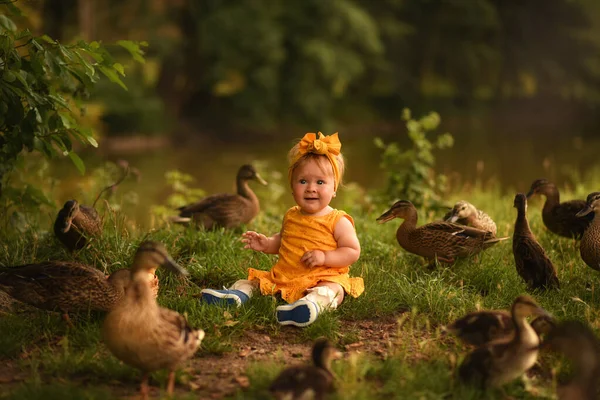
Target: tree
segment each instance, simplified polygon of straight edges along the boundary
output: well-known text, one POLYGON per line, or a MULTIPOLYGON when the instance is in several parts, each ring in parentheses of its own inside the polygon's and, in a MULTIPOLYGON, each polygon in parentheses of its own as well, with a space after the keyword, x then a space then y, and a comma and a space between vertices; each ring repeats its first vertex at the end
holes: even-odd
MULTIPOLYGON (((6 174, 14 168, 18 156, 24 151, 39 151, 47 157, 68 156, 82 174, 85 170, 84 163, 73 150, 73 142, 77 141, 85 145, 98 146, 91 130, 80 125, 77 120, 77 112, 83 108, 83 100, 102 74, 126 90, 121 78, 124 74, 124 67, 113 58, 105 46, 100 43, 79 41, 73 44, 64 45, 46 35, 36 37, 27 29, 19 31, 11 18, 23 16, 21 12, 11 1, 0 1, 0 11, 7 11, 0 15, 0 196, 6 174)), ((129 41, 119 41, 118 44, 128 50, 132 57, 140 62, 144 61, 140 44, 129 41)))

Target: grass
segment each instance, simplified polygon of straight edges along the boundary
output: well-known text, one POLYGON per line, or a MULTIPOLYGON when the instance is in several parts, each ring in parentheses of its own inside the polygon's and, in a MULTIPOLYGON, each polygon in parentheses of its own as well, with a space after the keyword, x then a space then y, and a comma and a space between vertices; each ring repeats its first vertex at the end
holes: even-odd
MULTIPOLYGON (((427 270, 422 259, 402 250, 395 241, 395 232, 401 221, 397 220, 379 226, 374 220, 386 209, 384 205, 371 210, 349 209, 354 218, 362 249, 361 259, 352 267, 352 275, 364 277, 366 292, 357 299, 348 298, 337 311, 325 313, 310 327, 293 331, 294 343, 307 343, 322 335, 334 340, 340 347, 359 342, 362 331, 354 322, 388 320, 398 321, 388 339, 380 338, 387 351, 383 357, 364 351, 349 351, 345 358, 333 364, 339 380, 339 391, 331 399, 376 399, 380 398, 449 399, 503 398, 504 393, 498 389, 482 393, 458 383, 454 372, 468 350, 455 340, 443 334, 439 327, 477 308, 508 308, 516 296, 528 291, 514 268, 510 239, 498 244, 476 257, 460 260, 452 267, 427 270)), ((174 259, 190 271, 190 279, 181 279, 159 270, 160 288, 159 304, 187 314, 191 324, 205 329, 206 337, 196 357, 200 359, 210 355, 231 355, 246 331, 259 331, 274 338, 284 334, 273 316, 277 302, 270 297, 256 296, 240 309, 207 306, 198 300, 203 287, 220 288, 246 276, 247 268, 269 269, 275 260, 273 256, 242 250, 239 231, 197 231, 176 226, 139 232, 124 216, 108 211, 105 215, 105 234, 85 250, 70 255, 48 231, 50 226, 34 227, 20 235, 0 234, 0 266, 10 266, 51 259, 76 260, 92 265, 108 273, 129 265, 138 244, 145 239, 159 240, 166 245, 174 259)), ((104 347, 99 334, 102 316, 96 312, 75 316, 75 328, 66 327, 58 314, 28 309, 19 309, 0 318, 0 359, 16 365, 26 376, 26 381, 5 386, 0 392, 0 399, 60 398, 65 399, 104 399, 135 392, 140 377, 137 371, 118 362, 104 347)), ((597 330, 600 326, 598 282, 596 274, 580 260, 577 242, 555 236, 546 230, 541 221, 541 201, 531 201, 528 213, 531 227, 557 267, 561 286, 559 291, 531 293, 540 304, 559 319, 567 318, 584 320, 597 330)), ((510 236, 516 215, 511 196, 480 190, 453 197, 449 202, 465 197, 494 217, 501 235, 510 236)), ((269 361, 248 363, 246 370, 250 386, 231 395, 235 399, 266 399, 268 385, 284 364, 278 354, 273 354, 269 361)), ((530 383, 514 382, 504 388, 505 393, 516 398, 548 398, 552 392, 551 374, 536 374, 530 383)), ((250 228, 271 234, 280 230, 278 212, 272 211, 258 217, 250 228)), ((165 388, 166 372, 153 373, 153 385, 165 388)), ((420 224, 441 217, 421 214, 420 224)), ((189 379, 182 371, 178 376, 179 387, 189 379)), ((553 367, 544 357, 542 369, 547 372, 553 367)), ((178 398, 195 398, 193 393, 179 393, 178 398)), ((563 198, 572 198, 573 194, 563 192, 563 198)))

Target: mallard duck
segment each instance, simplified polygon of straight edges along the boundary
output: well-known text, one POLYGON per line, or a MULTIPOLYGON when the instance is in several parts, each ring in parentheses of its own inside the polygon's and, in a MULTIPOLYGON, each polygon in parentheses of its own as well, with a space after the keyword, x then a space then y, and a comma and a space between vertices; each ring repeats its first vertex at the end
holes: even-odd
POLYGON ((75 200, 68 200, 58 214, 54 224, 54 232, 57 237, 70 251, 79 250, 85 247, 90 238, 100 236, 102 232, 102 222, 96 210, 92 207, 81 205, 75 200))
POLYGON ((313 365, 297 366, 290 367, 282 371, 278 377, 274 380, 269 389, 275 398, 279 400, 298 400, 308 398, 312 398, 316 400, 320 400, 324 399, 326 394, 334 391, 334 386, 335 378, 330 369, 332 360, 340 355, 337 349, 326 339, 322 338, 315 341, 312 351, 312 357, 313 365))
POLYGON ((600 271, 600 192, 593 192, 588 195, 584 208, 577 213, 578 217, 584 218, 590 214, 594 217, 592 222, 585 231, 581 239, 580 248, 580 255, 584 262, 590 267, 600 271))
POLYGON ((243 224, 249 223, 256 217, 260 210, 259 200, 247 183, 251 180, 255 180, 264 185, 268 184, 257 172, 253 166, 249 165, 243 165, 238 171, 236 180, 237 188, 237 194, 218 194, 207 197, 196 203, 184 206, 179 208, 179 216, 172 219, 173 222, 180 223, 188 223, 193 220, 197 225, 202 226, 206 229, 211 229, 215 227, 235 228, 243 224))
POLYGON ((462 200, 457 202, 451 210, 444 216, 444 220, 450 222, 473 227, 481 230, 490 232, 495 236, 497 232, 497 228, 495 223, 489 215, 482 211, 477 209, 474 205, 466 201, 462 200))
POLYGON ((108 311, 123 298, 125 289, 129 282, 130 271, 126 270, 119 270, 107 277, 100 271, 92 267, 75 262, 57 261, 50 261, 36 264, 30 264, 0 269, 0 289, 19 301, 44 310, 61 311, 66 321, 70 321, 67 313, 88 310, 95 310, 108 311))
MULTIPOLYGON (((510 312, 503 310, 482 310, 469 313, 448 325, 443 327, 444 331, 453 334, 466 344, 476 346, 481 346, 502 338, 512 337, 515 332, 514 324, 510 312)), ((550 331, 554 326, 554 322, 552 318, 547 316, 540 316, 531 321, 531 326, 540 337, 550 331)))
POLYGON ((548 316, 547 312, 540 307, 531 297, 523 295, 516 298, 511 309, 511 315, 515 329, 514 335, 496 340, 477 348, 467 356, 459 368, 459 376, 462 381, 477 385, 482 388, 489 386, 498 387, 519 377, 534 365, 537 359, 540 340, 538 335, 528 323, 526 317, 533 314, 538 315, 548 316))
POLYGON ((570 360, 575 370, 574 375, 569 382, 557 385, 557 393, 559 400, 598 400, 598 382, 600 382, 600 343, 598 339, 588 326, 578 321, 564 321, 557 325, 547 336, 542 346, 542 350, 549 350, 561 353, 570 360))
POLYGON ((58 213, 54 223, 54 232, 57 238, 71 251, 79 250, 85 247, 89 239, 102 235, 102 220, 94 207, 104 192, 115 189, 128 175, 130 170, 127 161, 120 161, 119 164, 123 170, 121 175, 116 182, 102 189, 98 194, 92 205, 88 206, 80 204, 75 200, 68 200, 63 207, 58 213))
POLYGON ((396 218, 403 218, 404 222, 399 227, 396 234, 397 240, 401 247, 410 252, 426 258, 430 263, 434 263, 436 259, 442 262, 451 264, 455 262, 456 258, 475 254, 508 237, 496 238, 489 232, 467 226, 441 221, 431 223, 416 227, 418 218, 416 209, 410 201, 400 200, 393 205, 391 209, 387 211, 376 220, 381 224, 396 218))
POLYGON ((585 200, 573 200, 560 203, 559 192, 555 185, 546 179, 537 179, 532 184, 527 196, 529 198, 537 194, 547 196, 542 211, 542 218, 545 225, 550 231, 561 236, 580 239, 590 222, 592 218, 579 218, 575 215, 585 207, 585 200))
POLYGON ((527 218, 527 199, 524 194, 520 193, 515 195, 514 206, 517 210, 517 217, 514 230, 513 239, 513 253, 517 272, 523 279, 530 289, 542 289, 559 288, 559 283, 555 267, 531 231, 527 218))
POLYGON ((147 398, 149 389, 148 384, 149 373, 161 369, 169 369, 167 392, 170 396, 174 389, 174 371, 179 365, 193 356, 204 337, 204 330, 191 328, 185 317, 176 312, 159 306, 147 282, 149 272, 161 265, 183 275, 188 275, 187 271, 172 260, 164 246, 159 242, 146 241, 140 245, 135 255, 131 269, 131 283, 127 288, 124 298, 107 314, 102 327, 102 336, 109 350, 119 359, 125 363, 141 370, 143 374, 140 390, 143 398, 147 398))

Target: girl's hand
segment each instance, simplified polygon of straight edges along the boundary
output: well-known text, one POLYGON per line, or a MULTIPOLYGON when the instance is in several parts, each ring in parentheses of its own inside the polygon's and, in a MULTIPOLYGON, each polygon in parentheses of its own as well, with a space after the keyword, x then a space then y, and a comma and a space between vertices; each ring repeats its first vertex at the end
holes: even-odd
POLYGON ((250 249, 263 252, 269 248, 269 238, 262 234, 252 231, 246 231, 242 236, 241 242, 245 244, 244 249, 250 249))
POLYGON ((325 264, 325 253, 320 250, 312 250, 304 253, 300 261, 310 268, 317 266, 321 266, 325 264))

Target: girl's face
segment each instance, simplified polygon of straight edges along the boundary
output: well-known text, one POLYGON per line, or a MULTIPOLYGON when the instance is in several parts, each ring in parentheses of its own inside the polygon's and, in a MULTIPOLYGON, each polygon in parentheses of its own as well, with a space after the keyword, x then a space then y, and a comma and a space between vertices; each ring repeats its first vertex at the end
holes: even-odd
POLYGON ((323 160, 311 159, 306 160, 298 165, 294 170, 292 176, 292 191, 295 202, 300 206, 301 210, 304 214, 317 216, 326 214, 329 210, 329 204, 335 194, 334 187, 335 180, 332 166, 326 158, 321 159, 323 160))

